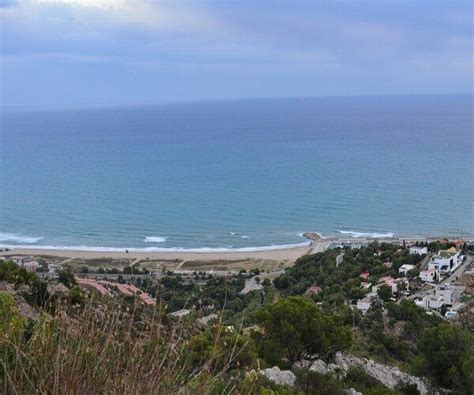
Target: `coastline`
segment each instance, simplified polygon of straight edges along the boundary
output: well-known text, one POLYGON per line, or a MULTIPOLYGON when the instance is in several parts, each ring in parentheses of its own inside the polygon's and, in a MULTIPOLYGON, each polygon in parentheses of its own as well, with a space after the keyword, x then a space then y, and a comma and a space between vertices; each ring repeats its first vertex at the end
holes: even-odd
POLYGON ((0 252, 0 256, 22 255, 39 256, 51 256, 68 258, 93 259, 105 258, 120 259, 180 260, 189 261, 203 261, 224 260, 228 261, 237 260, 259 260, 294 261, 298 258, 308 253, 312 250, 312 244, 283 248, 261 250, 209 251, 188 250, 160 251, 142 251, 131 250, 127 253, 124 249, 120 251, 106 251, 74 250, 42 249, 33 247, 29 248, 15 248, 8 251, 4 251, 0 252))
MULTIPOLYGON (((45 246, 23 246, 5 245, 1 246, 0 256, 24 255, 35 256, 48 256, 72 259, 92 259, 109 258, 114 259, 153 260, 212 261, 223 260, 227 261, 240 260, 269 260, 293 262, 300 257, 307 254, 321 252, 328 248, 332 244, 351 244, 366 243, 376 241, 381 242, 402 243, 427 242, 442 239, 455 240, 459 238, 448 236, 410 236, 404 237, 400 236, 368 237, 325 237, 316 232, 307 232, 301 235, 307 239, 306 243, 260 247, 252 247, 236 249, 171 249, 161 248, 138 249, 134 248, 126 249, 93 247, 89 248, 71 247, 58 248, 45 246)), ((474 236, 464 235, 463 240, 473 240, 474 236)))

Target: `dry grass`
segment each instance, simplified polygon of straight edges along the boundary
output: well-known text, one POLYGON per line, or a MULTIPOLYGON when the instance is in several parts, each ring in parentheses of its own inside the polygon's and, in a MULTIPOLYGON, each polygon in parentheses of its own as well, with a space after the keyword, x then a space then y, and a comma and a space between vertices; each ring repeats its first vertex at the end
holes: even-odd
POLYGON ((56 306, 54 317, 44 313, 37 322, 28 323, 19 317, 15 307, 4 293, 0 301, 0 334, 0 394, 154 394, 193 393, 199 394, 216 393, 253 393, 253 387, 249 381, 242 389, 223 379, 239 351, 235 344, 217 351, 215 356, 203 361, 197 366, 191 366, 187 353, 188 338, 196 331, 192 323, 169 321, 160 306, 146 312, 136 305, 132 305, 129 311, 118 306, 98 308, 96 303, 89 302, 84 308, 71 307, 63 303, 56 306), (215 363, 214 358, 225 361, 224 366, 215 363), (215 366, 221 366, 217 372, 215 366))

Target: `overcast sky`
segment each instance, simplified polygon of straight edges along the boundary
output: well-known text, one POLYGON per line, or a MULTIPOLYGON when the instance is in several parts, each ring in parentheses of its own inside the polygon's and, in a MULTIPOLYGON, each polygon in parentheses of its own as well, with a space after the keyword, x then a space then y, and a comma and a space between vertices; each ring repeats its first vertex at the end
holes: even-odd
POLYGON ((120 104, 156 103, 169 101, 232 98, 417 93, 449 93, 472 92, 472 7, 470 1, 403 0, 347 1, 224 1, 90 0, 0 0, 1 30, 1 104, 5 106, 23 105, 120 104))

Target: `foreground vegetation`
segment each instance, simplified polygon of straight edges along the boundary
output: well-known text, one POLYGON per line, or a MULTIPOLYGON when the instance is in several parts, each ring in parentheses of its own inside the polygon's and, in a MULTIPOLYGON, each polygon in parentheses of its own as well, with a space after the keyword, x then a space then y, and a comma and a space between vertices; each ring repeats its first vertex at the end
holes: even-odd
POLYGON ((319 373, 306 368, 294 369, 295 362, 321 360, 331 363, 338 351, 397 366, 411 374, 428 377, 431 388, 444 388, 454 394, 469 394, 474 392, 474 376, 471 368, 474 361, 474 340, 471 322, 448 323, 434 315, 430 315, 407 300, 374 303, 365 316, 349 305, 364 294, 359 273, 369 271, 374 278, 396 273, 402 263, 418 263, 405 250, 389 245, 374 244, 362 249, 346 249, 343 263, 336 267, 335 261, 341 250, 332 250, 302 258, 272 283, 266 279, 261 280, 263 290, 239 294, 247 278, 262 275, 257 270, 224 278, 196 273, 194 282, 169 272, 157 284, 142 278, 135 284, 150 292, 157 298, 157 306, 145 306, 133 297, 110 298, 78 289, 73 275, 67 271, 60 272, 58 280, 68 288, 58 293, 53 283, 48 283, 10 262, 0 262, 0 393, 138 393, 341 394, 350 387, 368 394, 417 394, 416 386, 401 382, 397 388, 390 389, 358 367, 351 367, 345 375, 319 373), (277 385, 257 372, 275 366, 296 372, 296 380, 293 386, 277 385), (191 309, 191 313, 179 319, 168 314, 183 308, 191 309), (303 297, 308 287, 321 286, 321 292, 303 297), (200 318, 216 312, 216 319, 203 323, 200 318), (391 268, 383 264, 388 261, 392 263, 391 268), (37 314, 28 314, 27 307, 37 314))

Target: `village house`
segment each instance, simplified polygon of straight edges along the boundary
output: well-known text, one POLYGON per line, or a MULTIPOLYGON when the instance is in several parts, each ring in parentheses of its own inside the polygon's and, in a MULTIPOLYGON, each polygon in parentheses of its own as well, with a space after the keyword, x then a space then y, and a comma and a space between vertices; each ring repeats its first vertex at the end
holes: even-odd
POLYGON ((372 301, 372 297, 368 295, 365 298, 361 299, 358 300, 356 306, 363 314, 366 314, 371 305, 372 301))
POLYGON ((24 268, 29 272, 36 272, 37 268, 40 266, 38 262, 30 257, 28 256, 14 256, 9 259, 19 266, 24 268))
POLYGON ((403 264, 399 269, 399 273, 405 275, 416 267, 415 265, 407 264, 403 264))
POLYGON ((304 294, 304 296, 310 296, 318 294, 322 290, 321 287, 317 286, 312 286, 308 288, 304 294))
POLYGON ((364 272, 360 273, 359 277, 364 280, 367 280, 369 278, 370 274, 369 272, 364 272))
POLYGON ((419 276, 422 281, 425 282, 433 283, 438 281, 439 279, 439 273, 438 269, 426 269, 428 270, 421 271, 419 276))
POLYGON ((397 294, 399 288, 404 288, 405 290, 409 290, 409 283, 407 279, 405 278, 401 278, 395 279, 390 276, 388 276, 380 278, 378 284, 372 287, 372 292, 376 293, 378 290, 380 286, 385 285, 389 286, 391 288, 392 294, 393 295, 397 294))
POLYGON ((435 289, 433 294, 426 296, 420 301, 416 302, 419 306, 428 309, 432 309, 439 310, 442 306, 451 307, 453 311, 460 307, 458 305, 456 309, 452 308, 456 303, 463 295, 464 287, 462 286, 453 286, 448 284, 446 285, 440 286, 435 289))
POLYGON ((438 254, 431 258, 430 262, 428 264, 428 269, 437 269, 441 275, 450 273, 457 269, 463 260, 463 256, 457 251, 455 247, 451 247, 450 249, 440 251, 438 254))
POLYGON ((28 260, 30 261, 25 261, 21 266, 26 270, 29 272, 36 272, 38 268, 41 265, 35 260, 28 260))
POLYGON ((421 255, 426 254, 428 253, 428 249, 427 247, 415 246, 411 246, 409 249, 409 253, 412 254, 416 254, 421 255))

